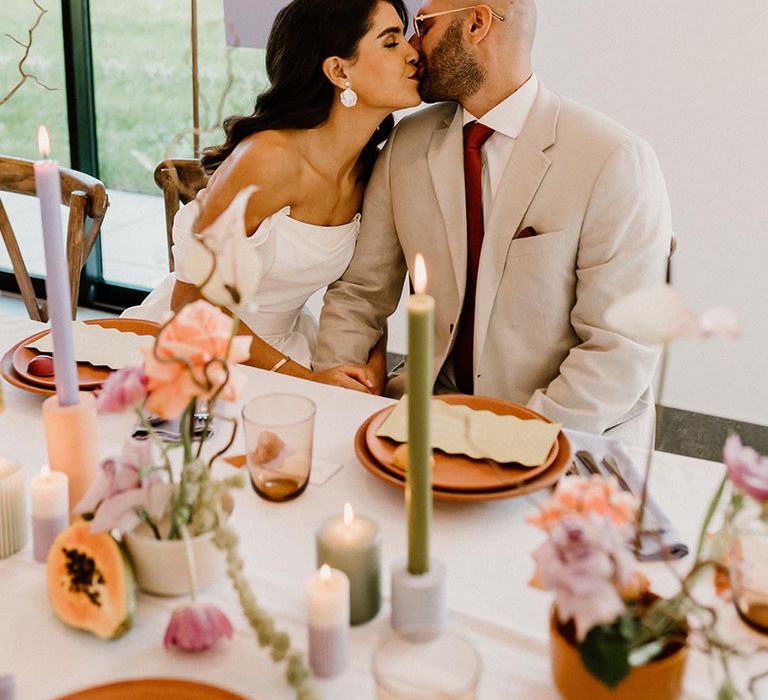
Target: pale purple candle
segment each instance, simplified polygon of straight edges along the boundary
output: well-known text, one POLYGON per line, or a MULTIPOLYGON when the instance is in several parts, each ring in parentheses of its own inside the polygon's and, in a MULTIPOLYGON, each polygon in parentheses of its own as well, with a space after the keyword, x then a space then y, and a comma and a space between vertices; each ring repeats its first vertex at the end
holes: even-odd
POLYGON ((50 471, 48 465, 44 465, 39 476, 32 479, 30 486, 32 507, 33 555, 35 561, 42 562, 46 561, 51 546, 57 535, 69 525, 69 508, 68 477, 64 472, 56 471, 50 471))
POLYGON ((313 673, 320 678, 330 678, 344 671, 348 663, 348 646, 350 611, 350 585, 348 577, 342 572, 325 564, 307 581, 307 599, 309 646, 309 660, 313 673))
POLYGON ((46 283, 47 305, 53 340, 53 353, 56 389, 59 404, 63 406, 76 405, 79 400, 79 391, 73 341, 69 275, 61 228, 60 212, 61 190, 58 164, 48 159, 49 140, 46 128, 41 126, 38 133, 38 143, 43 160, 34 163, 36 192, 40 202, 46 265, 46 283))

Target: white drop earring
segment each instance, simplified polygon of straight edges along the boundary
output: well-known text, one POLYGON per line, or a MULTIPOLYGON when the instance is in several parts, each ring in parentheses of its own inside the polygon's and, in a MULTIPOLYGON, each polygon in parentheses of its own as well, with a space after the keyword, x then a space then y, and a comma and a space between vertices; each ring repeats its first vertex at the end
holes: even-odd
POLYGON ((345 81, 345 90, 341 91, 340 98, 341 102, 346 108, 350 108, 354 107, 357 103, 358 99, 357 93, 352 89, 349 81, 345 81))

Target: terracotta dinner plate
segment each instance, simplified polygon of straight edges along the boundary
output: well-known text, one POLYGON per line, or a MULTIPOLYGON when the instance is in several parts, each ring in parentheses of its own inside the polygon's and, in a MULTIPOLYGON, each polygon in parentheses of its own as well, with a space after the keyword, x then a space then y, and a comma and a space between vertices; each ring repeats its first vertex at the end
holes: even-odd
MULTIPOLYGON (((41 353, 28 346, 50 333, 50 328, 21 341, 12 348, 11 359, 11 365, 17 379, 28 387, 32 386, 44 389, 52 393, 55 389, 55 380, 54 376, 44 377, 30 374, 27 369, 30 361, 41 353)), ((131 332, 141 335, 156 335, 159 327, 155 322, 136 319, 122 318, 106 318, 84 321, 89 325, 98 325, 105 328, 112 328, 125 332, 131 332)), ((99 387, 113 370, 103 366, 99 367, 80 361, 77 365, 78 382, 80 390, 91 390, 99 387)))
MULTIPOLYGON (((512 487, 529 481, 549 468, 556 460, 559 450, 559 442, 555 441, 544 463, 533 467, 527 467, 514 463, 499 463, 489 459, 473 459, 465 455, 446 453, 440 450, 434 450, 433 485, 438 488, 464 492, 475 491, 486 491, 512 487)), ((372 456, 389 471, 405 477, 405 469, 393 463, 393 455, 399 443, 391 439, 376 436, 376 432, 395 407, 390 406, 373 415, 366 431, 366 443, 372 456)), ((488 410, 499 415, 510 415, 524 419, 535 419, 550 423, 548 419, 523 406, 488 397, 460 395, 442 395, 435 398, 447 403, 465 405, 475 410, 488 410)))
MULTIPOLYGON (((570 465, 572 457, 571 446, 565 434, 562 430, 558 436, 558 453, 554 461, 548 468, 525 481, 521 481, 515 484, 485 491, 460 491, 441 488, 433 485, 433 495, 436 500, 474 502, 512 498, 554 485, 570 465)), ((365 469, 383 481, 401 488, 405 488, 405 480, 403 475, 388 469, 373 456, 368 447, 366 437, 370 422, 378 414, 374 414, 363 422, 356 433, 354 443, 357 456, 365 469)))
POLYGON ((56 700, 178 700, 182 699, 187 700, 244 700, 243 696, 234 693, 221 688, 202 683, 178 679, 149 678, 145 679, 124 681, 97 686, 60 697, 56 700))

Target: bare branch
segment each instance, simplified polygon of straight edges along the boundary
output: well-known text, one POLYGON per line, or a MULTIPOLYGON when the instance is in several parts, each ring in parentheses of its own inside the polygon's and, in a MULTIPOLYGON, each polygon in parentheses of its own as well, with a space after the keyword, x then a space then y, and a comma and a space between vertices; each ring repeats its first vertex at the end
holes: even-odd
POLYGON ((27 36, 27 44, 8 34, 4 35, 25 49, 17 67, 21 77, 17 83, 4 97, 0 98, 0 106, 8 102, 30 77, 35 83, 49 91, 56 90, 42 83, 35 75, 25 72, 24 65, 29 55, 33 41, 33 34, 39 25, 43 17, 48 12, 45 8, 39 4, 37 0, 32 0, 39 13, 33 25, 28 29, 27 36))

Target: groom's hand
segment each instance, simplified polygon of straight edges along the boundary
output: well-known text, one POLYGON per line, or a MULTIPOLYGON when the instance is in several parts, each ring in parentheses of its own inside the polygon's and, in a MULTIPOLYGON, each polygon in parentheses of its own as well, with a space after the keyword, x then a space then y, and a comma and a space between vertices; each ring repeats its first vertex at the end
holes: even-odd
POLYGON ((346 364, 320 372, 313 372, 312 380, 322 383, 335 385, 350 389, 367 393, 373 393, 375 385, 370 369, 365 365, 346 364))

